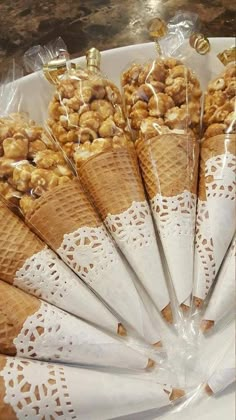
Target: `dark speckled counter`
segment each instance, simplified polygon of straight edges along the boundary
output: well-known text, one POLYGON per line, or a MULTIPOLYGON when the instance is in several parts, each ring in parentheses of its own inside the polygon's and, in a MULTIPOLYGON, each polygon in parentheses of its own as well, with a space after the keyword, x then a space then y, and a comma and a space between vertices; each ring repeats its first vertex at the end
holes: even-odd
POLYGON ((130 44, 144 42, 149 40, 146 25, 149 19, 161 13, 165 18, 169 18, 179 9, 198 13, 201 21, 201 30, 208 36, 235 36, 236 28, 236 2, 232 0, 207 0, 203 1, 189 0, 71 0, 60 1, 56 0, 0 0, 0 73, 5 69, 13 56, 19 61, 26 49, 33 45, 46 43, 60 35, 66 43, 70 53, 74 56, 83 55, 88 47, 95 46, 102 50, 130 44))

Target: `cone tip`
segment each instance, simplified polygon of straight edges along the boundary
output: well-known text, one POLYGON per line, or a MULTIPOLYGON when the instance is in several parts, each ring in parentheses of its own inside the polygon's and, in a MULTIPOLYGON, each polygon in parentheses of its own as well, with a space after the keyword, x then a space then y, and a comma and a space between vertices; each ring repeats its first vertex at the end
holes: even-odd
POLYGON ((171 305, 170 303, 161 311, 162 315, 166 321, 170 324, 174 323, 173 322, 173 315, 171 305))
POLYGON ((154 347, 158 349, 163 347, 163 345, 161 341, 159 341, 157 342, 152 344, 153 346, 154 347))
POLYGON ((155 361, 153 361, 153 360, 149 358, 148 361, 146 368, 146 369, 150 369, 154 368, 155 364, 156 365, 155 361))
POLYGON ((209 385, 207 383, 204 388, 206 393, 210 396, 214 393, 213 392, 209 385))
POLYGON ((190 308, 191 307, 185 304, 183 302, 180 306, 180 308, 185 315, 189 310, 190 308))
POLYGON ((195 307, 195 308, 199 308, 200 309, 203 305, 203 301, 204 303, 203 299, 197 297, 193 297, 193 303, 195 307))
POLYGON ((206 319, 202 320, 200 326, 200 330, 204 333, 206 333, 213 328, 214 324, 214 321, 212 320, 204 320, 206 319))
POLYGON ((185 396, 185 391, 182 389, 177 388, 173 388, 171 393, 169 397, 170 401, 175 401, 185 396))
POLYGON ((118 330, 117 328, 118 335, 123 336, 127 336, 127 331, 125 327, 120 323, 118 325, 118 330))

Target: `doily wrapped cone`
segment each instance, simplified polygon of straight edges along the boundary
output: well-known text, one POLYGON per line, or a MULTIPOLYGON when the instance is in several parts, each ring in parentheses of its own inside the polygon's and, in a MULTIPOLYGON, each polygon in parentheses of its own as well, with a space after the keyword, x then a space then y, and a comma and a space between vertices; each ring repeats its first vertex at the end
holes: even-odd
POLYGON ((125 147, 114 150, 108 150, 95 155, 90 158, 77 169, 82 183, 89 193, 107 228, 154 302, 165 318, 172 323, 172 318, 169 295, 156 241, 154 229, 148 204, 145 195, 135 153, 133 149, 129 147, 125 147))
POLYGON ((141 138, 136 142, 136 146, 139 159, 155 222, 160 236, 179 305, 184 309, 189 306, 192 287, 193 273, 194 241, 196 202, 197 175, 198 161, 198 145, 193 135, 186 134, 182 135, 170 133, 158 136, 145 140, 141 138))
POLYGON ((58 361, 66 363, 71 363, 137 369, 143 369, 155 365, 151 360, 93 326, 53 306, 25 293, 17 288, 0 281, 0 352, 4 354, 48 361, 58 361))
POLYGON ((114 333, 124 331, 122 326, 119 322, 107 308, 100 301, 57 256, 54 252, 47 247, 28 227, 28 226, 7 208, 5 204, 0 200, 0 278, 9 283, 58 307, 110 331, 114 333))
POLYGON ((60 416, 66 420, 80 418, 84 420, 97 420, 104 419, 141 412, 145 410, 164 407, 170 405, 172 400, 180 398, 184 394, 181 390, 149 381, 145 381, 127 376, 101 372, 68 366, 48 364, 16 358, 0 356, 0 418, 6 420, 22 419, 26 417, 33 418, 37 416, 41 418, 47 417, 56 418, 60 416))
POLYGON ((209 330, 226 316, 234 313, 236 293, 235 275, 236 271, 236 238, 234 238, 233 242, 229 250, 221 268, 219 274, 216 285, 205 312, 201 324, 201 328, 203 332, 207 332, 209 330))
POLYGON ((187 310, 190 305, 190 300, 193 278, 194 236, 198 158, 198 147, 197 140, 200 123, 200 98, 202 94, 199 81, 194 72, 181 61, 171 55, 167 48, 165 54, 142 64, 136 62, 130 65, 121 75, 121 83, 123 88, 126 111, 132 131, 144 181, 155 222, 162 244, 177 299, 177 304, 183 310, 187 310))
POLYGON ((236 227, 235 210, 236 183, 235 179, 236 173, 236 134, 221 134, 203 140, 201 148, 200 175, 197 216, 196 229, 195 271, 195 278, 193 294, 194 298, 194 302, 196 306, 201 306, 207 296, 234 235, 236 227))
POLYGON ((160 336, 156 332, 156 338, 153 343, 153 329, 132 280, 127 271, 117 250, 81 186, 79 180, 75 179, 69 183, 56 187, 51 191, 47 192, 37 200, 33 210, 26 217, 27 222, 36 229, 44 240, 59 254, 62 259, 91 289, 95 291, 102 300, 124 321, 152 344, 159 342, 160 336))

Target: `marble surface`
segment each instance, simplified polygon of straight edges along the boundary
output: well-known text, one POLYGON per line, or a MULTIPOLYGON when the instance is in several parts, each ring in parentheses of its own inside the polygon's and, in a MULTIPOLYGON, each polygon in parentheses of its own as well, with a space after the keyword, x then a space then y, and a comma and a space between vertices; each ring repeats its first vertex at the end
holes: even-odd
POLYGON ((191 0, 70 0, 63 1, 58 0, 0 0, 0 72, 7 68, 13 57, 19 61, 26 50, 33 45, 44 44, 61 35, 67 45, 69 52, 74 56, 80 56, 93 45, 102 50, 130 44, 144 42, 149 40, 146 25, 150 19, 160 13, 164 18, 170 18, 178 10, 191 11, 199 14, 201 29, 207 36, 236 36, 236 2, 232 0, 207 0, 203 1, 191 0))

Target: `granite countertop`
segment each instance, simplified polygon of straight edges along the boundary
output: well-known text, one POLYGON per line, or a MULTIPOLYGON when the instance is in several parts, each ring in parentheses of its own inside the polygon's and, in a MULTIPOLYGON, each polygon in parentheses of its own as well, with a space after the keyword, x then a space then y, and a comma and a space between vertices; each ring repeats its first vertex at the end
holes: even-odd
POLYGON ((40 44, 44 45, 60 35, 67 44, 69 52, 74 56, 81 56, 88 48, 95 46, 102 50, 135 43, 145 42, 149 40, 146 25, 150 19, 161 13, 164 18, 170 18, 179 9, 198 13, 201 24, 201 31, 207 36, 236 36, 236 3, 231 0, 130 0, 68 0, 64 2, 57 0, 2 0, 0 4, 0 74, 9 64, 14 56, 18 61, 27 49, 34 45, 40 44))

